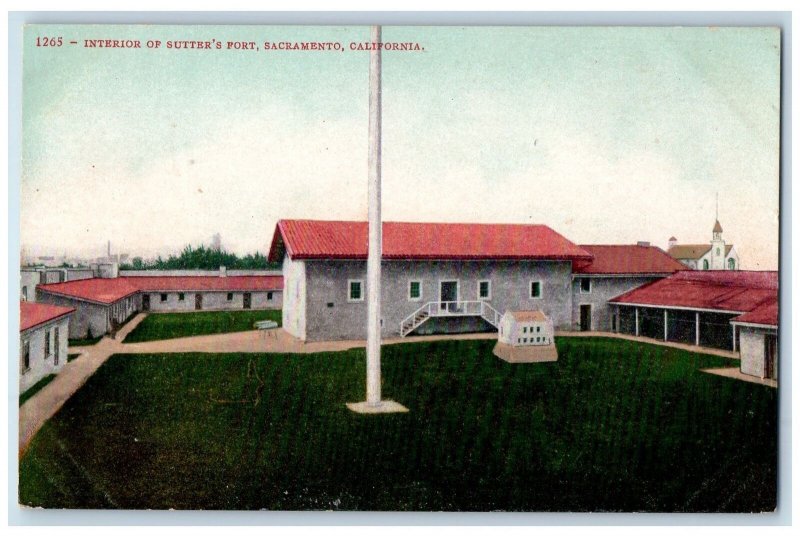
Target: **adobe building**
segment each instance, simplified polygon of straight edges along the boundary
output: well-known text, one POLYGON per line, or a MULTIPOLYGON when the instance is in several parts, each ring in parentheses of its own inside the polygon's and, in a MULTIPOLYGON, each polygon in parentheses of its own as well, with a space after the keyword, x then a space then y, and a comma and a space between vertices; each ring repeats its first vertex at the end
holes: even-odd
POLYGON ((19 388, 21 393, 49 374, 58 373, 67 361, 68 333, 69 320, 74 312, 74 308, 20 301, 20 373, 19 388))
MULTIPOLYGON (((545 225, 411 223, 387 222, 383 223, 382 300, 382 337, 392 337, 441 333, 493 331, 498 328, 502 311, 542 311, 553 323, 555 330, 611 330, 612 321, 606 302, 611 297, 684 268, 660 249, 645 244, 625 246, 578 246, 545 225)), ((268 260, 283 263, 284 284, 283 325, 288 332, 302 341, 365 339, 366 293, 367 222, 280 220, 276 227, 268 260)))
POLYGON ((610 300, 609 304, 617 309, 619 321, 617 332, 661 340, 739 352, 741 358, 740 367, 742 373, 767 378, 777 378, 778 282, 778 273, 774 271, 691 271, 687 270, 633 290, 610 300))
POLYGON ((283 278, 279 276, 229 276, 224 272, 217 276, 153 276, 98 278, 36 286, 36 297, 39 302, 70 307, 76 310, 69 325, 70 338, 98 337, 114 330, 138 312, 156 311, 161 312, 239 310, 256 309, 279 309, 282 303, 283 278))

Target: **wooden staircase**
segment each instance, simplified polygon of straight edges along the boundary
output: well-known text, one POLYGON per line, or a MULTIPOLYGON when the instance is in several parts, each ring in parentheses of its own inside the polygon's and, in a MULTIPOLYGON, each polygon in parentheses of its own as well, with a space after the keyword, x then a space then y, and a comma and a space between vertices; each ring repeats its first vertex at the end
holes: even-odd
POLYGON ((400 337, 405 337, 431 318, 438 317, 456 317, 477 316, 482 318, 495 328, 499 327, 501 314, 485 301, 447 301, 445 302, 428 302, 403 320, 400 324, 400 337))

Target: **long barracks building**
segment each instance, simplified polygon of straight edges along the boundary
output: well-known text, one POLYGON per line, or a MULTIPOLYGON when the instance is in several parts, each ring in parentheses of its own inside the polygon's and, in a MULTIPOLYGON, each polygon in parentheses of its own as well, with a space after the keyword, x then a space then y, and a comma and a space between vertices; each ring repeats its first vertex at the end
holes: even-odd
POLYGON ((36 302, 70 307, 76 310, 69 323, 69 338, 97 337, 112 331, 137 312, 158 311, 238 310, 245 309, 277 309, 281 307, 283 280, 282 276, 154 276, 95 278, 36 286, 36 302))

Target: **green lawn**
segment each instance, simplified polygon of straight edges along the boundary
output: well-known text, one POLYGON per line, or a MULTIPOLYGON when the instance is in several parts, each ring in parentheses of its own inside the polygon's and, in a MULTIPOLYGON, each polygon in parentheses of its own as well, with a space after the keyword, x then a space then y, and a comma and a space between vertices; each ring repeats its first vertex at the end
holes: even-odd
POLYGON ((41 379, 36 383, 29 388, 19 396, 19 406, 21 406, 43 388, 56 378, 56 374, 49 374, 41 379))
POLYGON ((558 338, 559 362, 542 364, 507 364, 492 356, 493 340, 440 341, 387 346, 383 350, 384 395, 409 407, 408 414, 358 415, 346 410, 344 402, 364 400, 364 350, 304 355, 183 354, 112 357, 36 436, 20 464, 20 499, 26 505, 73 508, 398 510, 655 511, 769 511, 776 507, 776 389, 702 373, 698 368, 733 364, 726 359, 627 341, 595 338, 558 338))
POLYGON ((255 321, 273 320, 281 324, 281 310, 239 310, 237 311, 200 312, 174 313, 151 313, 135 328, 125 338, 124 343, 149 341, 201 335, 235 332, 253 330, 255 321))
POLYGON ((85 346, 94 345, 102 339, 102 336, 94 338, 72 339, 68 339, 68 347, 85 346))

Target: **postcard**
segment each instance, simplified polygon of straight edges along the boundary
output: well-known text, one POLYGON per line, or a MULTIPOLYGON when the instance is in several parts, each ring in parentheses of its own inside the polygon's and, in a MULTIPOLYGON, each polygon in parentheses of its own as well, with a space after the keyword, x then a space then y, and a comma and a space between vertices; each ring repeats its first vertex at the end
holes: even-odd
POLYGON ((174 510, 773 513, 778 503, 778 297, 781 29, 765 27, 590 27, 33 25, 24 27, 22 169, 20 178, 19 504, 27 508, 174 510))

